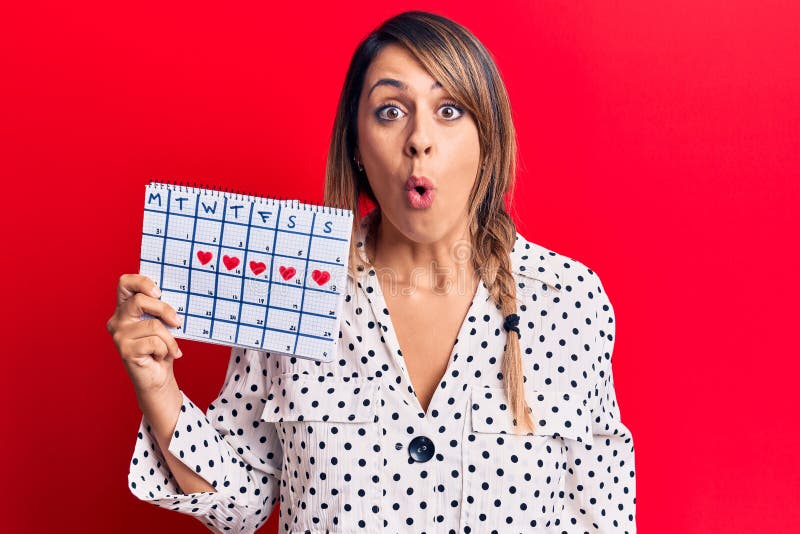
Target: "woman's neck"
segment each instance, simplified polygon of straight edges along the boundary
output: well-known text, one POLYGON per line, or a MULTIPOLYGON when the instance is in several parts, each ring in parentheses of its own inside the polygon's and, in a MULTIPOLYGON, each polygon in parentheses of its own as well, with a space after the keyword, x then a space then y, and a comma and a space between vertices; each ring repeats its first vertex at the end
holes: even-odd
POLYGON ((377 217, 372 222, 365 245, 368 257, 384 288, 409 294, 418 290, 425 294, 449 295, 455 291, 460 293, 473 291, 475 271, 472 259, 472 245, 467 224, 456 228, 435 242, 427 243, 419 243, 407 238, 380 214, 376 213, 377 217))

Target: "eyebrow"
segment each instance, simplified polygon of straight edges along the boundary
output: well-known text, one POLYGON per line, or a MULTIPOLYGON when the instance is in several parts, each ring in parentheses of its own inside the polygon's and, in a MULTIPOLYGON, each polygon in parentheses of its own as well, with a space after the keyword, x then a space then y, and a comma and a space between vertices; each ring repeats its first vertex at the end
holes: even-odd
MULTIPOLYGON (((391 86, 399 89, 403 91, 408 91, 408 86, 403 82, 395 79, 389 78, 382 78, 375 83, 370 90, 368 94, 368 98, 370 96, 373 90, 380 86, 391 86)), ((437 88, 441 88, 443 86, 437 81, 432 85, 430 89, 431 91, 437 88)))

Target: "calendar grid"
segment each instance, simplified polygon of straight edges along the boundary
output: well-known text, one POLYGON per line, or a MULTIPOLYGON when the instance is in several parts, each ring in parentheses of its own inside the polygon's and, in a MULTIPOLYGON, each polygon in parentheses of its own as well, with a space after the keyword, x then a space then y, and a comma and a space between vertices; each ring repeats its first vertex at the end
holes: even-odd
POLYGON ((216 312, 219 276, 220 271, 219 268, 220 257, 222 256, 222 236, 224 235, 224 231, 226 214, 228 197, 226 195, 223 199, 223 207, 222 211, 219 244, 219 250, 217 254, 216 261, 214 291, 211 316, 210 337, 213 338, 215 322, 216 322, 216 312))
POLYGON ((244 258, 242 268, 242 279, 240 289, 239 309, 237 315, 236 333, 234 339, 238 341, 239 337, 240 323, 243 305, 245 300, 244 296, 246 275, 248 250, 250 245, 249 241, 252 224, 253 205, 251 202, 250 207, 250 212, 248 218, 248 222, 247 231, 244 243, 245 245, 244 258))
POLYGON ((161 290, 160 300, 171 305, 182 319, 181 327, 166 327, 176 337, 218 344, 278 352, 316 360, 329 361, 336 356, 341 305, 344 296, 353 211, 343 209, 174 184, 151 182, 146 188, 139 271, 155 280, 161 290))
POLYGON ((268 325, 268 320, 272 291, 274 268, 274 257, 276 250, 276 246, 280 223, 281 211, 282 207, 279 203, 278 208, 278 214, 276 220, 275 229, 273 235, 273 243, 271 248, 270 271, 271 272, 268 283, 267 305, 265 309, 264 328, 262 335, 261 346, 264 347, 266 330, 268 325))
MULTIPOLYGON (((312 242, 314 235, 314 226, 316 219, 316 212, 312 216, 312 220, 308 245, 308 251, 306 255, 306 262, 305 260, 303 287, 301 295, 301 301, 297 328, 298 336, 301 332, 303 313, 303 309, 306 287, 306 283, 309 275, 308 272, 308 266, 312 248, 312 242)), ((297 345, 299 337, 296 336, 293 351, 297 351, 297 345)))

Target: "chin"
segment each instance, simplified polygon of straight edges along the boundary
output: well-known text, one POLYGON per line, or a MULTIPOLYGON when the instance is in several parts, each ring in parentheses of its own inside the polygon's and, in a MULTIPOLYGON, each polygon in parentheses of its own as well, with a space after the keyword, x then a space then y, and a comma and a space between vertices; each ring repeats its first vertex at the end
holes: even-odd
POLYGON ((459 224, 459 220, 454 220, 450 217, 444 216, 453 212, 440 204, 435 203, 430 207, 423 210, 412 208, 406 202, 402 202, 389 212, 382 208, 382 213, 387 222, 396 228, 398 232, 411 241, 419 243, 434 243, 442 239, 454 230, 459 224))

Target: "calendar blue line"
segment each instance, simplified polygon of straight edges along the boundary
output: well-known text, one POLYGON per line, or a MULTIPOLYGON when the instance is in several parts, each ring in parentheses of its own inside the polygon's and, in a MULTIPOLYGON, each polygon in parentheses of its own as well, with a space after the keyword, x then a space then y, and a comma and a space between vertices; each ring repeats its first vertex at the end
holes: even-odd
MULTIPOLYGON (((349 238, 344 238, 326 235, 315 235, 314 237, 339 241, 349 241, 349 238)), ((225 219, 216 219, 197 215, 196 219, 201 220, 205 220, 213 222, 221 222, 225 219)), ((292 230, 280 229, 281 232, 298 235, 311 235, 301 232, 292 230)), ((248 223, 243 223, 225 220, 226 224, 231 225, 248 226, 248 223)), ((276 230, 277 228, 258 226, 253 227, 266 230, 276 230)), ((157 213, 165 213, 159 210, 147 209, 146 207, 145 211, 157 213)), ((189 215, 178 213, 173 213, 173 215, 191 218, 189 215)))
MULTIPOLYGON (((275 254, 272 252, 260 251, 255 249, 232 246, 223 246, 213 243, 198 242, 181 238, 169 237, 170 240, 184 242, 215 247, 225 248, 227 249, 254 253, 264 255, 270 255, 283 258, 292 259, 297 259, 297 257, 283 254, 275 254)), ((316 263, 321 263, 331 265, 341 266, 341 263, 318 259, 309 258, 316 263)), ((144 236, 156 237, 160 238, 161 236, 155 234, 143 233, 144 236)), ((296 233, 295 231, 294 235, 301 235, 310 236, 310 234, 296 233)), ((280 232, 287 233, 281 229, 280 232)), ((320 237, 316 235, 312 237, 320 237)))
MULTIPOLYGON (((271 327, 267 327, 266 330, 282 333, 323 340, 330 341, 334 338, 330 337, 320 336, 290 331, 271 327)), ((198 319, 202 319, 210 321, 213 319, 206 316, 193 314, 189 314, 189 316, 198 319)), ((216 319, 217 322, 231 324, 240 324, 236 321, 232 321, 224 319, 216 319)), ((259 326, 246 323, 243 326, 259 329, 259 326)), ((263 341, 261 345, 263 348, 263 341)))
MULTIPOLYGON (((166 289, 162 291, 188 296, 187 299, 192 296, 206 298, 210 299, 215 297, 218 301, 237 303, 241 303, 240 312, 239 316, 241 316, 241 308, 243 305, 247 305, 260 308, 266 308, 266 304, 261 304, 250 301, 245 301, 241 299, 232 299, 219 296, 214 297, 205 294, 193 292, 187 292, 171 289, 166 289)), ((323 318, 333 318, 330 314, 319 313, 307 311, 303 311, 303 314, 323 318)), ((274 310, 278 310, 295 313, 299 313, 297 309, 293 309, 273 305, 269 307, 274 310)), ((315 289, 310 287, 308 289, 310 290, 315 289)), ((250 325, 254 327, 258 325, 250 325)))
MULTIPOLYGON (((242 298, 239 305, 239 310, 236 318, 241 321, 241 313, 244 300, 244 296, 247 261, 247 249, 246 247, 242 268, 242 279, 240 289, 240 295, 242 298)), ((252 224, 253 205, 251 202, 250 207, 250 212, 248 218, 248 226, 244 244, 249 247, 249 243, 250 231, 252 224)), ((236 332, 234 337, 238 342, 239 336, 239 325, 237 321, 236 332)))
MULTIPOLYGON (((268 230, 271 232, 282 232, 285 234, 290 234, 303 236, 307 237, 311 235, 304 232, 294 232, 287 230, 276 230, 273 228, 263 228, 260 226, 249 225, 253 228, 257 228, 260 230, 268 230)), ((338 237, 315 235, 314 237, 321 239, 329 239, 332 241, 348 241, 350 240, 338 237)), ((181 237, 180 237, 169 237, 177 241, 190 241, 181 237)), ((243 223, 235 223, 227 222, 228 227, 233 224, 237 224, 240 226, 249 226, 243 223)), ((212 245, 216 246, 216 243, 207 243, 203 241, 198 241, 198 243, 205 245, 212 245)), ((147 235, 155 237, 162 237, 159 235, 146 233, 142 231, 142 235, 147 235)), ((258 252, 265 255, 265 251, 250 249, 251 252, 258 252)), ((245 247, 226 247, 229 248, 234 248, 238 250, 245 250, 245 247)), ((183 217, 189 218, 185 214, 183 217)), ((221 221, 212 221, 216 223, 221 221)))
MULTIPOLYGON (((191 280, 193 267, 192 266, 192 257, 194 253, 195 238, 197 223, 197 217, 199 206, 199 194, 195 198, 196 202, 194 207, 195 217, 193 224, 192 237, 191 241, 189 257, 187 261, 189 270, 188 275, 187 289, 191 288, 191 280)), ((189 295, 187 290, 186 303, 185 307, 186 311, 186 319, 184 322, 184 331, 186 331, 186 323, 188 322, 189 300, 189 295)), ((164 258, 165 264, 166 262, 166 258, 164 258)))
POLYGON ((264 330, 262 334, 261 346, 263 347, 268 323, 268 318, 270 306, 270 298, 272 294, 272 290, 274 267, 274 254, 279 230, 277 229, 280 223, 281 207, 279 204, 278 209, 278 213, 276 221, 276 228, 273 237, 273 247, 272 245, 273 256, 270 261, 270 279, 268 283, 267 305, 265 309, 264 326, 264 330))
MULTIPOLYGON (((305 286, 307 290, 330 294, 340 294, 339 291, 328 290, 323 288, 318 288, 311 286, 305 286)), ((272 283, 279 286, 290 287, 299 289, 304 287, 293 284, 272 280, 272 283)), ((270 280, 264 280, 259 278, 255 278, 250 276, 246 276, 246 280, 248 280, 268 284, 270 280)), ((163 266, 172 267, 180 269, 188 269, 187 267, 182 265, 169 263, 164 263, 163 266)), ((216 273, 217 275, 225 277, 234 277, 238 279, 239 275, 234 275, 222 272, 224 273, 216 273)), ((151 263, 160 265, 163 263, 140 258, 140 261, 144 263, 151 263)), ((195 268, 193 271, 213 273, 213 271, 205 271, 195 268)), ((316 263, 325 263, 315 260, 310 260, 316 263)), ((196 294, 200 296, 210 296, 208 295, 196 294)), ((330 264, 334 266, 339 264, 330 264)))
MULTIPOLYGON (((306 281, 309 275, 308 268, 309 258, 310 254, 306 253, 306 261, 304 271, 303 289, 301 295, 301 300, 299 316, 297 329, 299 334, 301 329, 303 314, 303 309, 306 286, 306 281)), ((312 247, 311 241, 313 240, 314 232, 314 227, 316 219, 316 212, 312 216, 311 228, 307 250, 310 251, 312 247)), ((298 337, 296 336, 293 351, 297 350, 298 337)))
POLYGON ((165 218, 164 237, 162 248, 161 260, 162 260, 161 270, 160 277, 161 284, 163 285, 164 268, 164 263, 166 256, 166 248, 168 227, 169 217, 169 207, 171 190, 168 190, 167 195, 167 210, 165 218))
MULTIPOLYGON (((228 198, 226 195, 223 199, 222 221, 220 231, 220 246, 222 241, 222 237, 224 234, 224 229, 225 223, 224 219, 226 214, 227 202, 228 198)), ((213 335, 215 323, 217 298, 213 300, 212 314, 213 318, 212 319, 209 336, 213 339, 213 335)), ((218 274, 215 278, 215 285, 214 296, 218 295, 218 287, 219 277, 218 274)), ((219 273, 220 252, 218 253, 216 259, 216 273, 219 273)))

